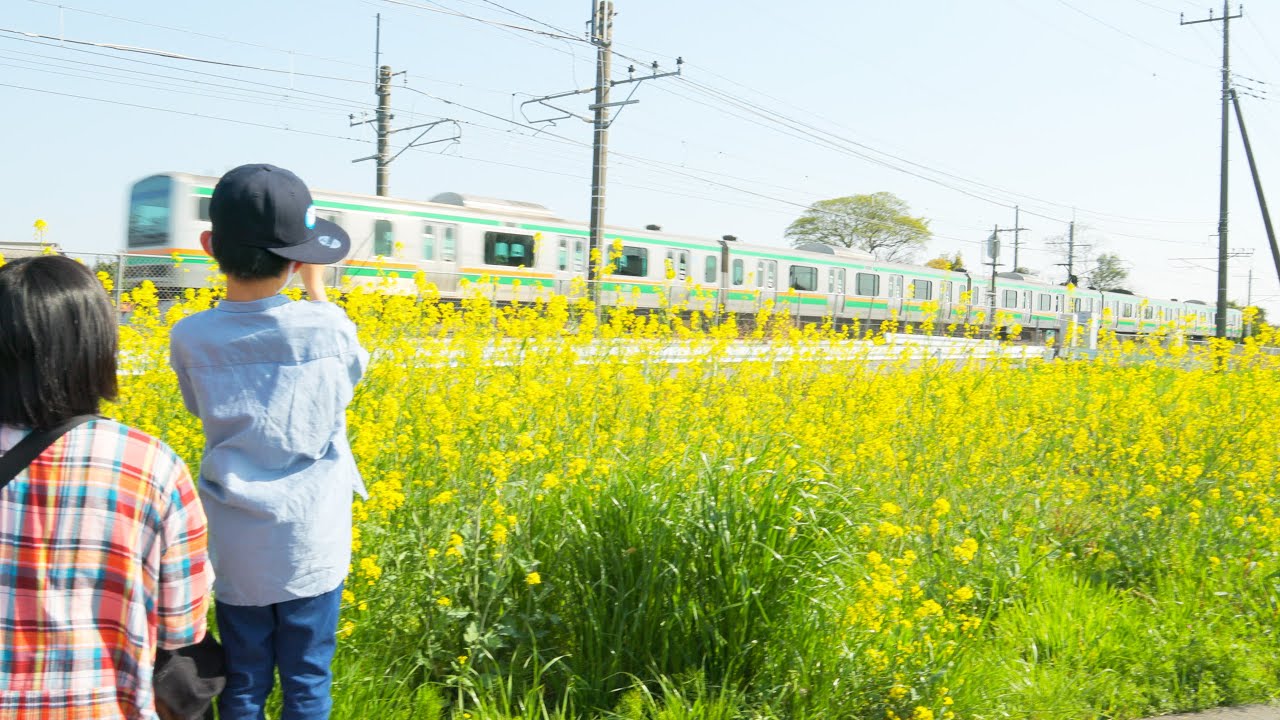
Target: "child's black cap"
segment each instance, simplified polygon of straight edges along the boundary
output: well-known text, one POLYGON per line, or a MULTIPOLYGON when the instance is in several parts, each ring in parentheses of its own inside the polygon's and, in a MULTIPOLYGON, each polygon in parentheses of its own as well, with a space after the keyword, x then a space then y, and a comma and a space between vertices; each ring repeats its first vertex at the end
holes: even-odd
POLYGON ((347 233, 335 223, 317 219, 310 192, 303 181, 290 171, 267 164, 251 164, 237 167, 224 174, 213 191, 209 210, 214 241, 261 248, 288 259, 313 264, 331 264, 344 258, 350 250, 351 242, 347 233))

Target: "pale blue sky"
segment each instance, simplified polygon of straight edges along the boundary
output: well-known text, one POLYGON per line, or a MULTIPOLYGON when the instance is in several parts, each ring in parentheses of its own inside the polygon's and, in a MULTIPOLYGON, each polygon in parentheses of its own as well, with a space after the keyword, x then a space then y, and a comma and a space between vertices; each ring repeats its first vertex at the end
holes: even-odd
MULTIPOLYGON (((1133 289, 1160 297, 1213 299, 1215 261, 1216 247, 1221 24, 1179 27, 1178 14, 1205 18, 1208 5, 1187 0, 1006 0, 901 2, 616 0, 615 40, 620 53, 670 66, 678 54, 686 58, 685 78, 646 82, 613 128, 608 222, 621 225, 662 224, 668 231, 775 244, 802 206, 817 199, 884 190, 896 193, 931 221, 937 236, 921 259, 961 249, 973 264, 992 225, 1013 226, 1012 204, 1022 204, 1026 266, 1052 270, 1046 239, 1064 233, 1074 205, 1085 241, 1121 255, 1132 267, 1133 289), (820 129, 785 130, 773 122, 779 115, 820 129)), ((423 199, 451 190, 539 202, 568 218, 585 219, 589 204, 590 126, 568 119, 540 138, 503 121, 526 96, 586 87, 593 82, 593 50, 586 45, 497 27, 425 7, 546 30, 482 0, 356 0, 179 2, 84 0, 2 0, 0 28, 141 47, 277 70, 274 74, 0 35, 0 128, 6 144, 0 203, 0 239, 28 240, 35 217, 49 221, 50 238, 73 250, 112 251, 122 246, 126 187, 148 173, 172 170, 216 174, 243 162, 270 162, 295 170, 314 187, 373 193, 374 167, 349 161, 373 152, 369 128, 348 128, 347 113, 372 108, 374 13, 383 13, 383 61, 409 76, 392 91, 398 126, 445 116, 464 121, 462 143, 446 153, 408 151, 391 166, 392 195, 423 199), (173 110, 169 113, 17 89, 6 84, 173 110)), ((1255 267, 1254 297, 1280 315, 1280 296, 1244 156, 1232 127, 1232 246, 1257 249, 1253 259, 1233 260, 1231 298, 1244 300, 1247 267, 1255 267)), ((1280 3, 1253 2, 1232 26, 1234 71, 1253 80, 1280 83, 1280 3)), ((1243 98, 1261 169, 1280 212, 1280 88, 1265 100, 1243 98)), ((505 0, 500 4, 576 35, 583 31, 590 0, 505 0)), ((623 77, 627 60, 617 59, 614 76, 623 77)), ((1242 79, 1240 87, 1271 88, 1242 79)))

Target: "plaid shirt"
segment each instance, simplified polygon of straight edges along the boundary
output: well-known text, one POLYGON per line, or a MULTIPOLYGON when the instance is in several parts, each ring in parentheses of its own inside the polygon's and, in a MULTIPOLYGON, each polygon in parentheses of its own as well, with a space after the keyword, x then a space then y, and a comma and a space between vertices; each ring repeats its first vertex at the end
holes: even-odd
MULTIPOLYGON (((68 432, 0 492, 0 719, 93 720, 101 718, 156 718, 151 681, 156 647, 175 648, 195 643, 203 637, 212 572, 207 559, 205 517, 186 466, 168 447, 152 437, 112 421, 93 420, 68 432)), ((0 454, 12 448, 27 431, 0 425, 0 454)))

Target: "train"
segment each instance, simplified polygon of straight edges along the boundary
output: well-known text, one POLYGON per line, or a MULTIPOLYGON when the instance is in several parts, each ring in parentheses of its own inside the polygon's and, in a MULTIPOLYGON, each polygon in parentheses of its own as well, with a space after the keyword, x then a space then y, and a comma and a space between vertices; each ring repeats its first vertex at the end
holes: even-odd
MULTIPOLYGON (((871 328, 888 319, 917 324, 932 316, 937 324, 973 322, 996 315, 1005 326, 1017 324, 1029 339, 1060 332, 1068 320, 1098 320, 1100 327, 1122 334, 1141 334, 1176 325, 1189 338, 1212 336, 1215 328, 1215 305, 1194 300, 1170 300, 1049 283, 1036 277, 1009 272, 986 275, 876 259, 871 254, 817 243, 788 247, 744 243, 729 235, 714 239, 668 233, 653 224, 643 229, 606 227, 607 272, 598 279, 597 298, 602 305, 624 304, 642 311, 671 305, 754 316, 768 302, 776 313, 871 328)), ((496 302, 527 301, 548 293, 582 293, 591 260, 589 230, 586 223, 564 219, 540 204, 445 192, 421 201, 313 189, 317 216, 341 225, 354 241, 351 256, 328 278, 335 284, 373 284, 412 292, 420 272, 445 299, 461 299, 470 287, 484 286, 496 302)), ((129 190, 125 278, 126 287, 149 278, 163 292, 205 285, 216 268, 199 246, 200 232, 209 229, 209 205, 217 177, 171 172, 142 177, 129 190)), ((1228 335, 1239 339, 1243 329, 1242 312, 1228 309, 1228 335)))

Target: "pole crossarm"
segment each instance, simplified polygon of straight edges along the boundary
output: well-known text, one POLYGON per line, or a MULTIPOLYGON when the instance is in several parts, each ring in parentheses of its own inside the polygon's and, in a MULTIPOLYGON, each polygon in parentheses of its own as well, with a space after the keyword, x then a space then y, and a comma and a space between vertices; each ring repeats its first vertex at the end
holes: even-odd
POLYGON ((460 122, 450 118, 393 129, 391 123, 395 116, 391 111, 390 99, 392 78, 398 75, 407 75, 406 71, 393 72, 390 66, 377 67, 377 80, 375 88, 378 104, 374 117, 357 120, 354 114, 349 115, 349 126, 373 125, 376 137, 377 151, 372 155, 354 159, 352 164, 372 160, 376 161, 376 192, 379 197, 389 195, 389 165, 410 148, 427 146, 443 142, 455 143, 460 141, 462 135, 460 122), (422 130, 414 139, 393 154, 391 150, 390 141, 392 135, 413 130, 422 130), (453 124, 454 132, 452 136, 424 142, 419 142, 435 128, 447 124, 453 124))
MULTIPOLYGON (((579 114, 551 102, 560 99, 597 92, 596 86, 542 96, 522 102, 519 107, 523 117, 527 124, 554 123, 560 120, 577 119, 587 123, 595 123, 595 118, 579 114), (535 104, 548 108, 561 114, 554 117, 533 119, 528 116, 526 107, 535 104)), ((677 69, 673 71, 658 72, 656 63, 652 66, 653 70, 651 74, 637 77, 633 76, 619 80, 608 80, 609 87, 617 87, 622 85, 635 84, 627 98, 621 101, 589 105, 588 110, 593 110, 637 104, 639 100, 632 99, 641 82, 682 75, 683 57, 677 60, 677 69)), ((620 116, 621 111, 607 121, 607 126, 611 126, 620 116)), ((634 74, 635 67, 631 66, 628 71, 634 74)))
POLYGON ((460 124, 454 119, 443 119, 433 122, 392 130, 390 133, 394 133, 423 128, 422 132, 417 135, 414 140, 407 144, 388 159, 387 164, 393 161, 410 148, 427 146, 441 143, 456 143, 461 141, 462 131, 460 124), (426 142, 418 142, 435 128, 446 124, 453 124, 455 133, 449 137, 436 139, 426 142))

